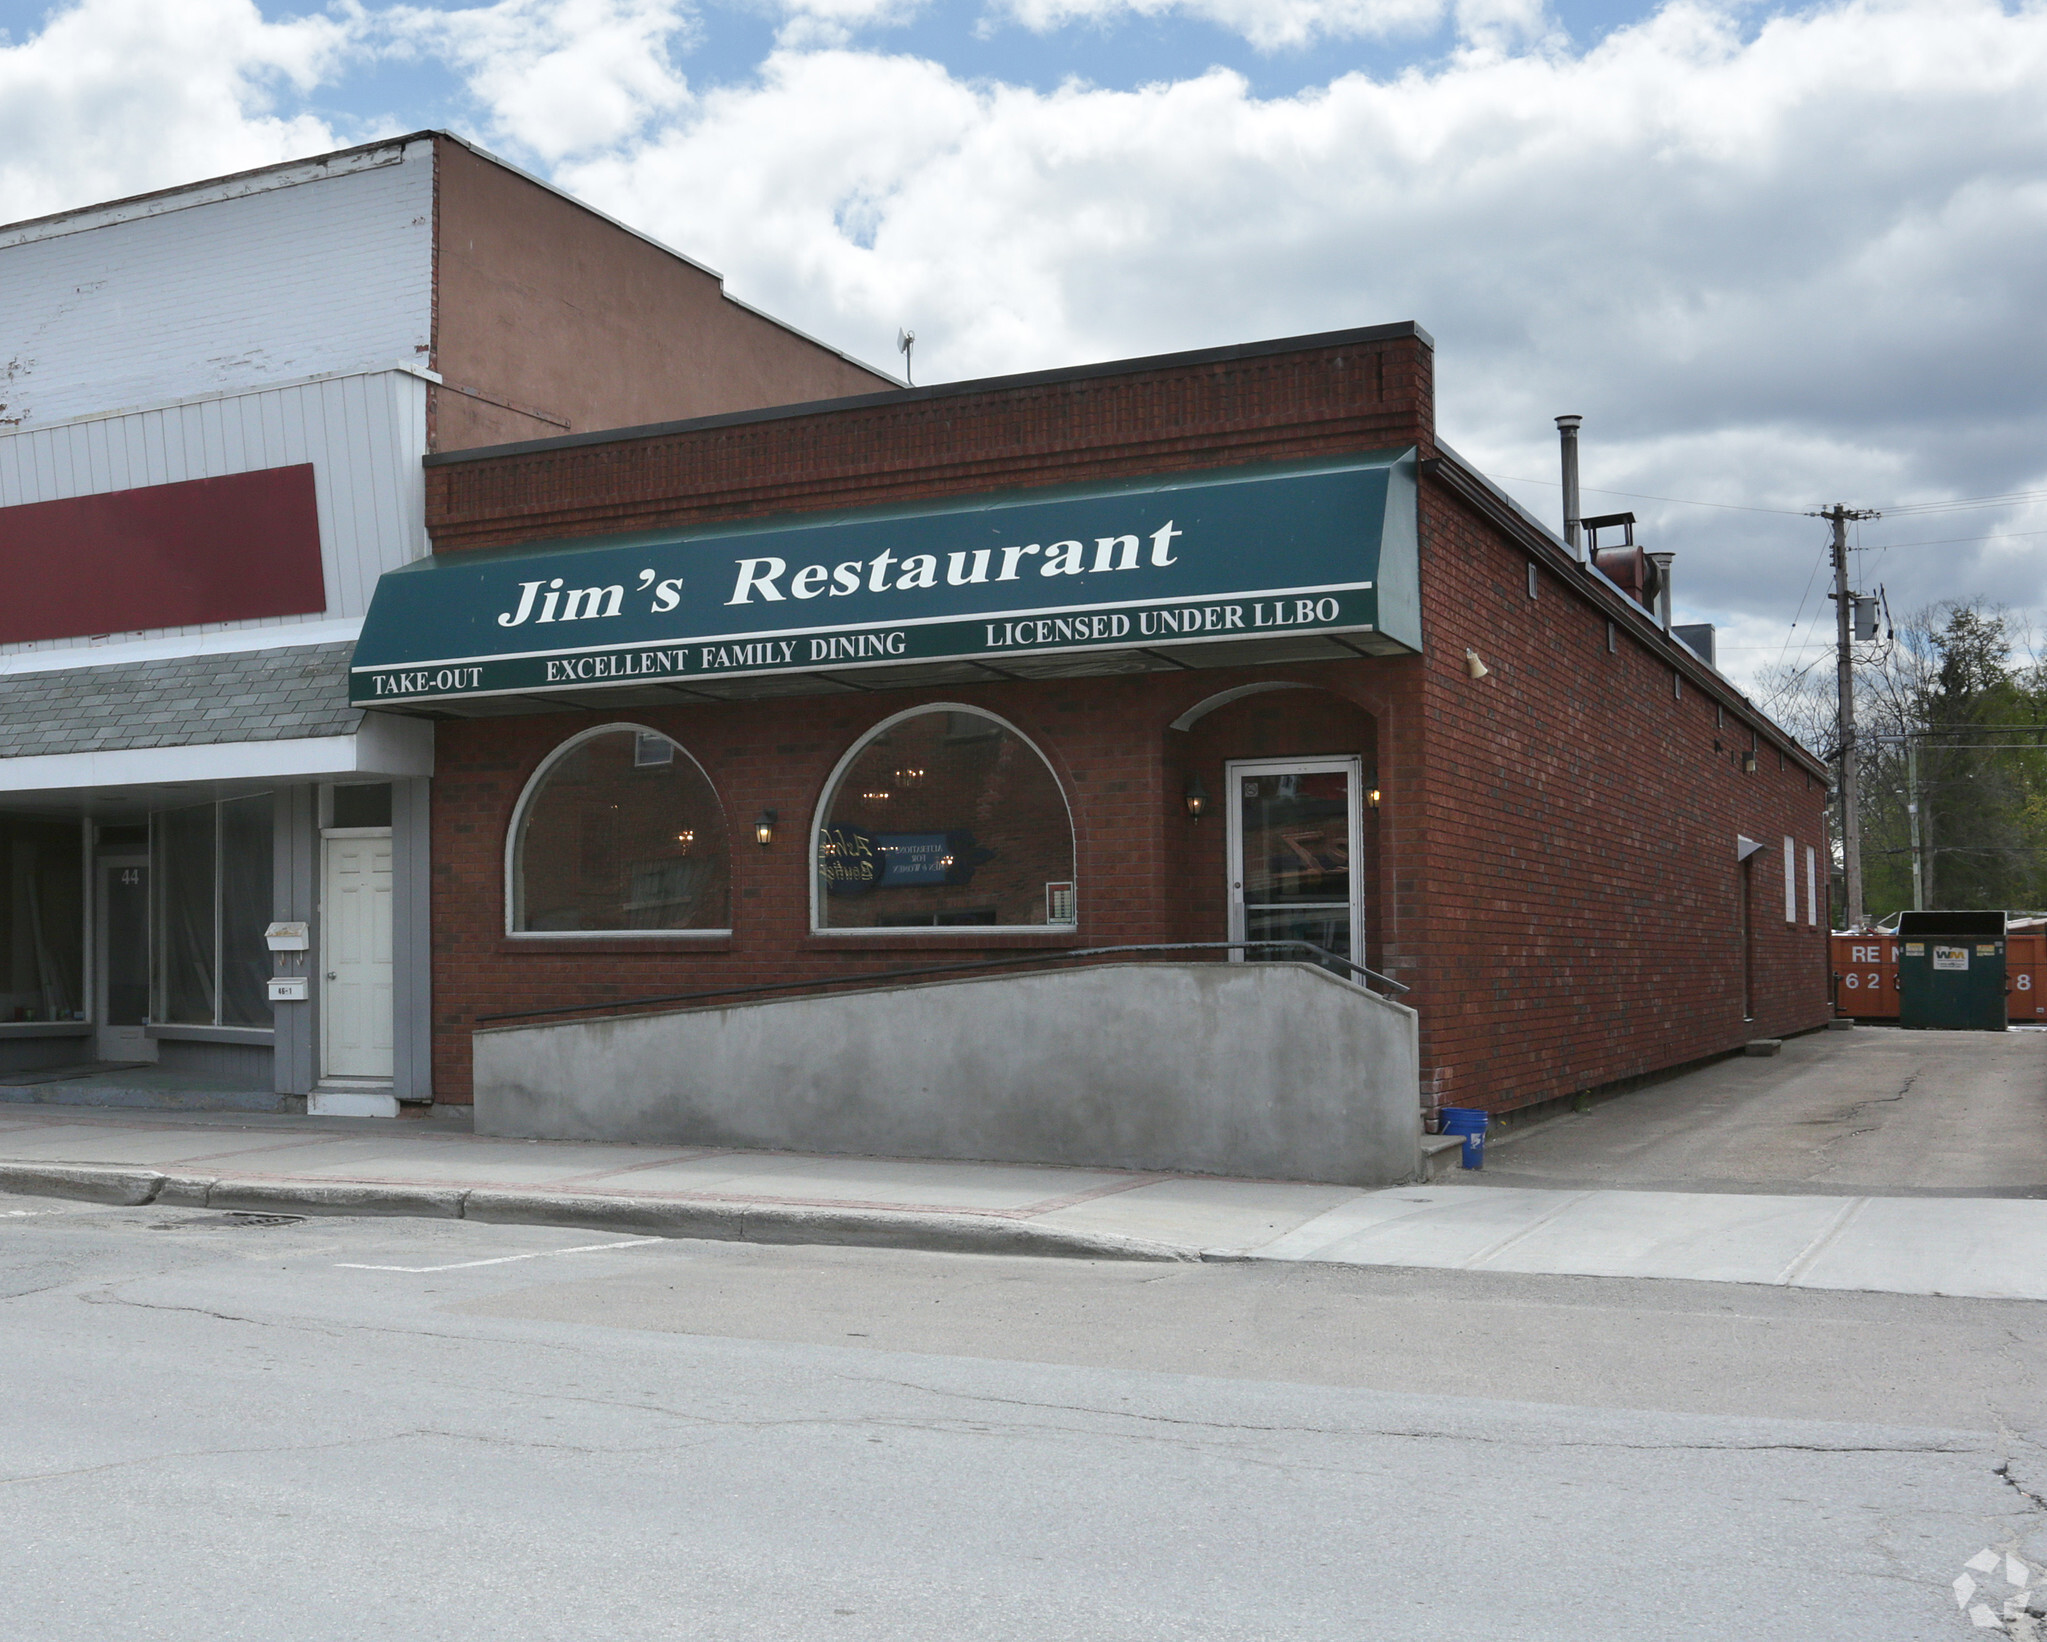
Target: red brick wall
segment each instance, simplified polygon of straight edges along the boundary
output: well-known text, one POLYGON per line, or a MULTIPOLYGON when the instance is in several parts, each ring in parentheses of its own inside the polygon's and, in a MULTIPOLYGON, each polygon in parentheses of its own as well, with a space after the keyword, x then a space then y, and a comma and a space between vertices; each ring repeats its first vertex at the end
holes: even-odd
MULTIPOLYGON (((468 1036, 479 1015, 964 960, 1011 947, 1224 938, 1224 759, 1355 752, 1384 795, 1366 827, 1367 961, 1411 984, 1422 1019, 1425 1086, 1447 1101, 1508 1109, 1818 1024, 1827 1016, 1824 932, 1782 922, 1781 837, 1823 847, 1823 790, 1764 740, 1754 776, 1737 768, 1752 731, 1688 680, 1676 700, 1664 640, 1623 616, 1617 654, 1606 653, 1607 612, 1576 569, 1543 568, 1538 599, 1526 596, 1527 550, 1433 475, 1421 487, 1425 657, 443 723, 434 796, 436 1098, 468 1099, 468 1036), (808 835, 829 770, 866 729, 906 707, 938 699, 980 706, 1007 719, 1044 748, 1074 810, 1080 927, 1072 936, 810 933, 808 835), (511 941, 503 935, 503 847, 517 793, 548 750, 578 729, 613 718, 667 731, 701 762, 719 791, 733 842, 733 936, 713 944, 511 941), (1735 834, 1763 841, 1752 886, 1758 1018, 1742 1020, 1735 834), (1246 697, 1176 733, 1171 720, 1230 686, 1277 679, 1316 688, 1246 697), (1182 793, 1197 770, 1217 803, 1211 820, 1189 821, 1182 793), (748 842, 759 809, 781 815, 771 850, 748 842), (1465 674, 1467 646, 1492 670, 1482 681, 1465 674)), ((941 389, 844 407, 428 467, 429 522, 440 550, 1314 456, 1432 443, 1431 353, 1421 338, 1392 334, 951 392, 941 389)))
POLYGON ((888 379, 726 297, 720 278, 447 137, 435 138, 435 367, 446 383, 429 390, 431 449, 448 451, 888 389, 888 379))
MULTIPOLYGON (((1221 758, 1289 753, 1364 753, 1369 767, 1371 720, 1337 696, 1384 708, 1402 680, 1419 676, 1411 661, 1356 661, 1287 668, 1004 684, 839 697, 447 722, 439 726, 433 798, 433 915, 436 1100, 469 1099, 469 1034, 480 1015, 968 960, 1010 949, 1224 938, 1221 810, 1197 823, 1184 812, 1185 771, 1198 764, 1212 794, 1222 793, 1221 758), (873 726, 908 707, 939 700, 984 708, 1011 723, 1042 748, 1073 809, 1078 929, 998 938, 967 930, 810 932, 808 839, 827 781, 839 758, 873 726), (514 804, 547 753, 577 731, 608 721, 633 722, 671 734, 705 769, 721 799, 731 843, 733 934, 714 943, 655 936, 612 941, 505 935, 504 856, 514 804), (1223 739, 1204 718, 1192 734, 1170 731, 1171 721, 1216 692, 1277 675, 1338 692, 1296 691, 1297 717, 1223 739), (779 812, 775 842, 765 850, 751 842, 753 818, 765 807, 779 812)), ((1239 716, 1274 697, 1256 697, 1210 716, 1239 716)))
POLYGON ((1806 924, 1802 881, 1797 926, 1783 922, 1782 837, 1792 835, 1801 879, 1806 845, 1827 859, 1823 784, 1688 681, 1674 694, 1674 670, 1630 620, 1617 622, 1617 650, 1608 653, 1608 619, 1548 568, 1538 569, 1538 597, 1527 597, 1528 557, 1444 488, 1425 484, 1422 501, 1426 753, 1413 916, 1422 938, 1387 956, 1423 1014, 1423 1077, 1442 1102, 1509 1109, 1821 1024, 1828 1016, 1825 928, 1806 924), (1737 834, 1765 844, 1751 865, 1756 1019, 1743 1021, 1737 834), (1467 648, 1491 670, 1484 680, 1467 676, 1467 648), (1739 753, 1757 746, 1757 773, 1742 774, 1739 753))

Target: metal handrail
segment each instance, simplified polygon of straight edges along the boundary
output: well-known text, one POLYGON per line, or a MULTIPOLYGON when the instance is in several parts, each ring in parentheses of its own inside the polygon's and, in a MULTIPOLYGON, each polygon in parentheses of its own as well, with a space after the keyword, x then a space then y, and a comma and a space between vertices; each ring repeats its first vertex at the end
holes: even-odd
POLYGON ((870 983, 1039 962, 1053 962, 1127 953, 1213 950, 1287 949, 1309 953, 1320 963, 1336 965, 1403 995, 1412 988, 1306 940, 1248 940, 1138 944, 1044 951, 1023 950, 1001 958, 705 990, 693 992, 492 1013, 475 1017, 475 1024, 658 1005, 782 991, 810 990, 843 984, 870 983))

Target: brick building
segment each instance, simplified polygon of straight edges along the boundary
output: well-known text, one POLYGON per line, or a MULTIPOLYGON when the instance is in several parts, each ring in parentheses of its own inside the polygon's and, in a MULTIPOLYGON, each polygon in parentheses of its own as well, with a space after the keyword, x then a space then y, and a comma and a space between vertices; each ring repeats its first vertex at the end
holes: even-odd
POLYGON ((593 1013, 619 1002, 833 985, 912 967, 1143 943, 1297 941, 1400 982, 1420 1016, 1420 1101, 1513 1109, 1820 1025, 1829 1009, 1815 860, 1824 849, 1825 772, 1648 607, 1649 568, 1632 547, 1589 563, 1436 439, 1430 338, 1404 324, 436 454, 425 465, 433 560, 385 577, 355 659, 355 702, 437 721, 432 850, 434 1098, 469 1100, 473 1032, 522 1012, 593 1013))
POLYGON ((188 1078, 209 1098, 377 1115, 428 1097, 427 821, 433 725, 349 705, 347 663, 378 577, 427 553, 420 460, 429 453, 657 418, 697 416, 890 386, 890 380, 725 296, 719 277, 446 134, 426 132, 0 228, 0 808, 0 1071, 21 1078, 103 1063, 153 1063, 167 1089, 188 1078))

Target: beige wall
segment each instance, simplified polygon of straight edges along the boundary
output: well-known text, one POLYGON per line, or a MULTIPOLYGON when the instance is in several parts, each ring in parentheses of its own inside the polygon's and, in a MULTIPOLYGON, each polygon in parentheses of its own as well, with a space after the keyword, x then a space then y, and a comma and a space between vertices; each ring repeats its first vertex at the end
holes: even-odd
POLYGON ((897 384, 726 299, 719 279, 452 141, 437 137, 438 260, 433 362, 448 386, 433 394, 431 448, 444 451, 879 391, 897 384))

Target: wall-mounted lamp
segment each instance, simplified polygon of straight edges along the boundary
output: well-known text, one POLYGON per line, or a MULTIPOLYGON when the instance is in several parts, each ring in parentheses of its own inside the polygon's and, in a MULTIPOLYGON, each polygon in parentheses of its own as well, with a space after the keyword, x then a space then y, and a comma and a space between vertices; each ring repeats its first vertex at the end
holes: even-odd
POLYGON ((1483 662, 1475 650, 1468 649, 1465 653, 1465 664, 1468 675, 1475 680, 1489 676, 1490 670, 1483 662))
POLYGON ((1200 819, 1206 811, 1209 801, 1209 795, 1198 773, 1189 776, 1185 786, 1184 799, 1188 815, 1195 820, 1200 819))
POLYGON ((754 827, 756 842, 764 848, 772 844, 777 818, 777 811, 771 808, 761 810, 754 827))
POLYGON ((1754 751, 1746 751, 1741 754, 1741 768, 1744 774, 1754 775, 1757 770, 1757 758, 1754 751))
POLYGON ((1371 808, 1376 809, 1380 806, 1381 798, 1381 790, 1375 786, 1368 790, 1366 795, 1368 804, 1371 808))

